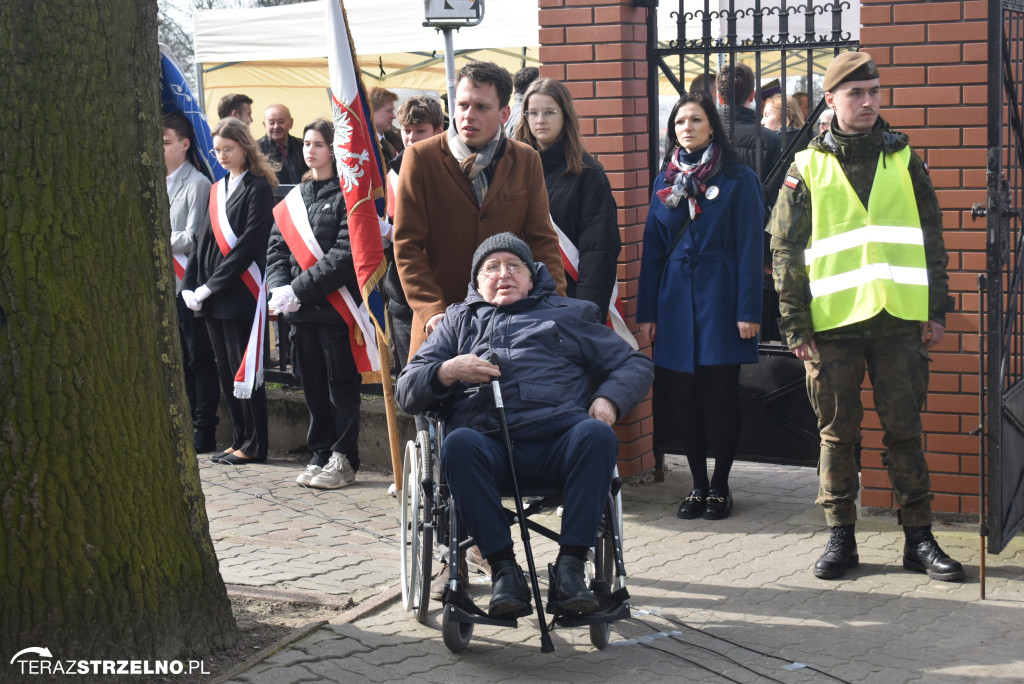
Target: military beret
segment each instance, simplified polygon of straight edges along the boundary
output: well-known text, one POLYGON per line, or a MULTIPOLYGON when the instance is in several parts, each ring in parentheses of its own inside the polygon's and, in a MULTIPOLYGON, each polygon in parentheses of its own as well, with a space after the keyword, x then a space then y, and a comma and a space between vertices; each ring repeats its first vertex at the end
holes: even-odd
POLYGON ((879 77, 878 70, 869 54, 861 52, 845 52, 834 59, 825 72, 823 88, 826 92, 832 91, 841 84, 847 81, 857 81, 874 79, 879 77))

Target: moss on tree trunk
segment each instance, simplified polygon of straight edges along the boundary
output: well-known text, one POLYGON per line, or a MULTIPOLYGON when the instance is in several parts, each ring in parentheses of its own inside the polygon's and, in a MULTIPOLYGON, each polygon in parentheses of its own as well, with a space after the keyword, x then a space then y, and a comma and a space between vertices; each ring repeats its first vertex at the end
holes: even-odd
POLYGON ((206 653, 237 641, 237 633, 211 541, 191 438, 178 341, 161 136, 155 0, 102 0, 90 2, 0 2, 0 88, 4 101, 0 127, 0 302, 7 319, 0 332, 0 680, 6 679, 12 654, 28 646, 48 647, 56 658, 175 658, 206 653))

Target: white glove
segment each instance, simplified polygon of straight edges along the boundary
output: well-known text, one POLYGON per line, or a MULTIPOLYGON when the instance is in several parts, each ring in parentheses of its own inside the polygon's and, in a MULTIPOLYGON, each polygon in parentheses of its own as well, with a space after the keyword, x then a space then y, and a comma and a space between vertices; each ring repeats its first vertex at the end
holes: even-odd
POLYGON ((301 304, 295 295, 293 289, 290 285, 271 288, 271 298, 268 305, 272 314, 281 314, 292 313, 296 311, 300 308, 301 304))
POLYGON ((181 294, 184 302, 190 310, 197 312, 202 309, 202 301, 197 298, 195 293, 191 290, 183 290, 181 294))
POLYGON ((211 290, 204 284, 195 290, 195 294, 196 300, 200 303, 213 294, 211 290))
POLYGON ((391 223, 385 219, 379 219, 379 228, 381 233, 382 245, 385 249, 390 246, 393 238, 393 227, 391 223))

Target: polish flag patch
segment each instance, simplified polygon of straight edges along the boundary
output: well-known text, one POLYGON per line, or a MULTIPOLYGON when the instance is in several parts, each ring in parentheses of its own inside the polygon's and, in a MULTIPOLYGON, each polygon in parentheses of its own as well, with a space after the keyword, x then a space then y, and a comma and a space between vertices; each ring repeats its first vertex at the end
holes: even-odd
POLYGON ((788 187, 792 189, 796 189, 799 183, 798 179, 790 175, 787 175, 784 184, 788 187))

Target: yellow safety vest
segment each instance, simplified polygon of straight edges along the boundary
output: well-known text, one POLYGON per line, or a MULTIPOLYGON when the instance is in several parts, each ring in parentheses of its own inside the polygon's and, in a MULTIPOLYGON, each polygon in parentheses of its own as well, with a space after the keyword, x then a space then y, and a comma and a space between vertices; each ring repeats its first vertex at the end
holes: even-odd
POLYGON ((911 158, 910 148, 906 147, 892 155, 881 152, 866 210, 834 155, 811 148, 796 154, 795 161, 811 194, 812 202, 812 235, 804 256, 812 298, 810 304, 813 326, 816 331, 825 331, 872 318, 884 309, 894 316, 905 320, 926 321, 928 314, 928 280, 922 230, 908 166, 911 158))

